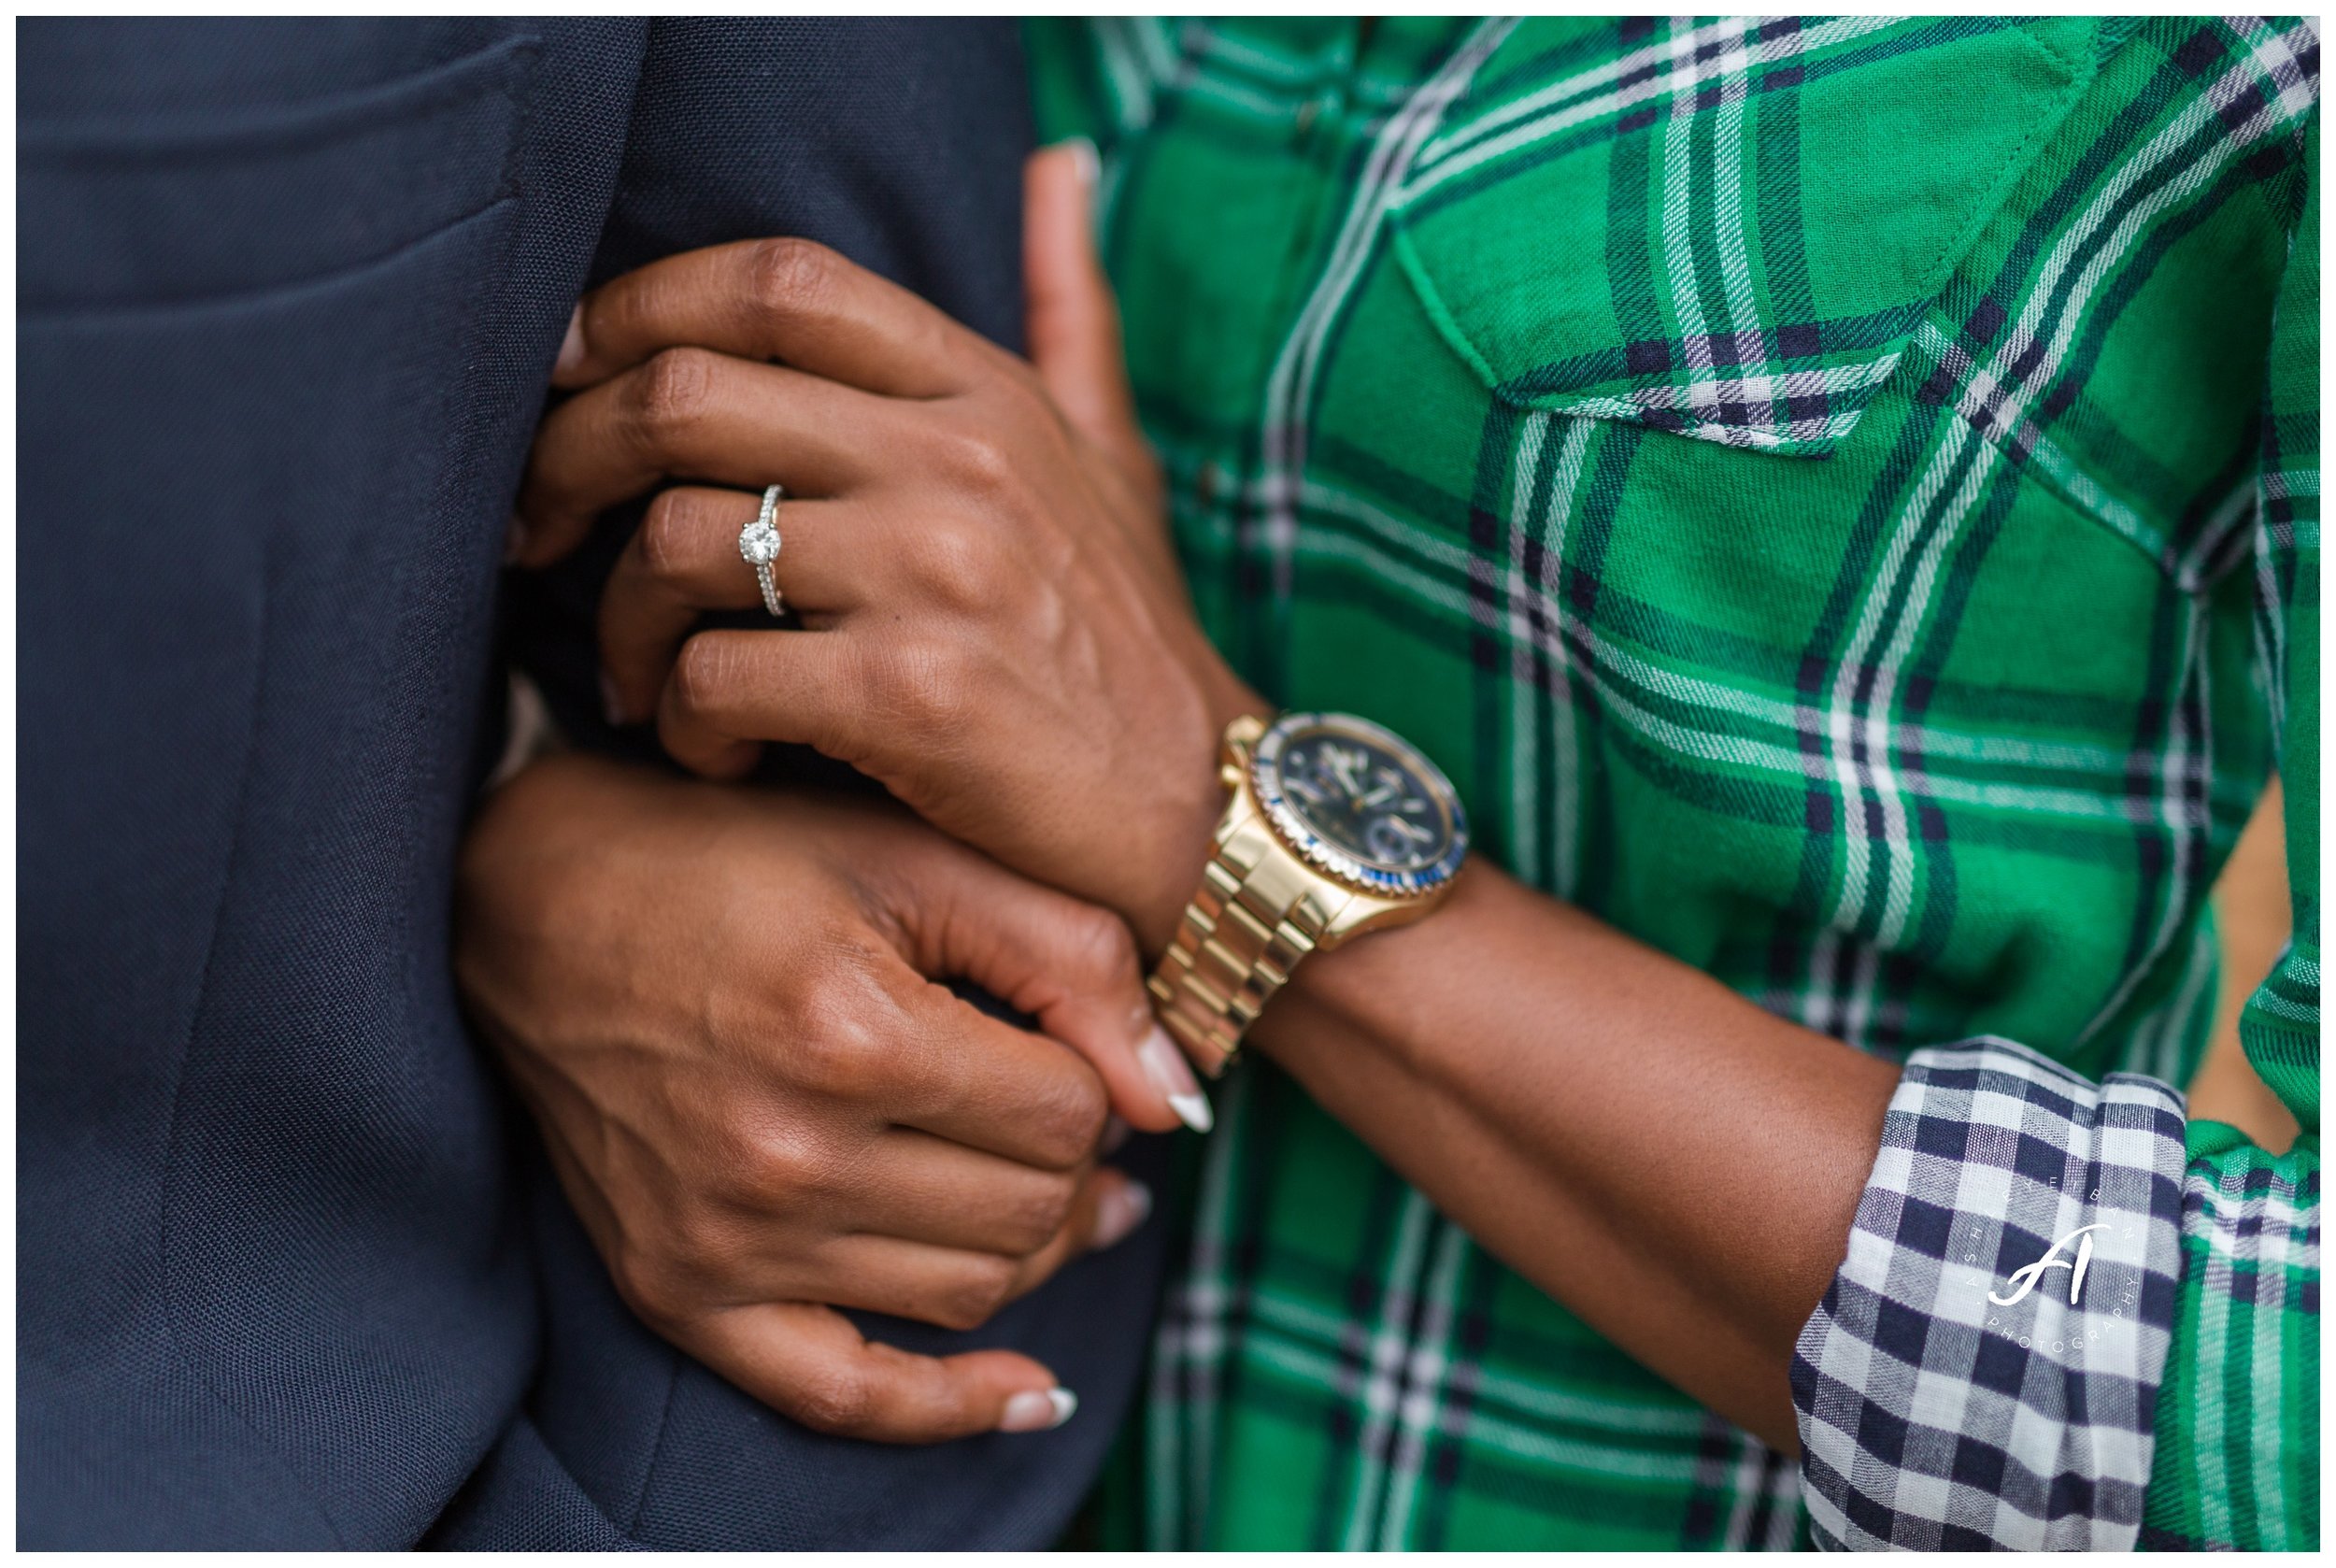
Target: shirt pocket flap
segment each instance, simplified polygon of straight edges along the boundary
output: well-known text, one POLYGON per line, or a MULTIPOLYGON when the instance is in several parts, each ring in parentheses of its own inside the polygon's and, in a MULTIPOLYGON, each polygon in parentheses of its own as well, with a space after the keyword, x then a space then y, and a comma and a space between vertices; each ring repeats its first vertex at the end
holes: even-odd
POLYGON ((2092 20, 2062 17, 2018 24, 1987 19, 1847 19, 1681 27, 1601 65, 1555 81, 1531 68, 1533 51, 1556 54, 1523 27, 1491 56, 1415 163, 1392 214, 1393 250, 1439 332, 1498 396, 1521 407, 1634 422, 1732 446, 1809 457, 1830 454, 1890 376, 1922 313, 2094 71, 2092 20))

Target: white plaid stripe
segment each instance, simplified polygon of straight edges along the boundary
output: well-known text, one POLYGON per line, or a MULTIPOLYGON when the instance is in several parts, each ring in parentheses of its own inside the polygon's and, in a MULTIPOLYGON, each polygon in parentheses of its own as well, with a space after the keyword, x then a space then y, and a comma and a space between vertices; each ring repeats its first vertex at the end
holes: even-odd
POLYGON ((1415 1301, 1413 1284, 1421 1275, 1433 1212, 1423 1196, 1408 1186, 1403 1192, 1375 1324, 1365 1346, 1360 1318, 1347 1325, 1336 1386, 1344 1403, 1363 1409, 1363 1422, 1355 1447, 1357 1470, 1342 1549, 1360 1550, 1371 1547, 1370 1532, 1379 1509, 1405 1376, 1415 1301), (1358 1360, 1366 1369, 1359 1384, 1350 1367, 1358 1360))
POLYGON ((1458 1295, 1472 1247, 1464 1233, 1439 1215, 1434 1225, 1433 1261, 1429 1267, 1422 1307, 1404 1368, 1404 1385, 1396 1412, 1397 1426, 1386 1503, 1375 1546, 1380 1550, 1407 1550, 1432 1437, 1456 1424, 1446 1412, 1447 1390, 1461 1390, 1474 1371, 1466 1362, 1455 1366, 1452 1340, 1458 1316, 1458 1295))
POLYGON ((1146 1488, 1146 1539, 1151 1550, 1188 1549, 1199 1538, 1210 1508, 1210 1483, 1216 1469, 1216 1418, 1220 1406, 1222 1372, 1228 1348, 1232 1290, 1230 1251, 1234 1226, 1235 1161, 1247 1141, 1250 1076, 1245 1063, 1227 1073, 1215 1097, 1217 1134, 1210 1140, 1196 1199, 1194 1236, 1186 1274, 1170 1290, 1155 1332, 1147 1434, 1155 1456, 1146 1488))
POLYGON ((1572 896, 1578 883, 1580 820, 1583 808, 1579 748, 1574 731, 1578 677, 1564 639, 1548 634, 1546 620, 1560 601, 1560 578, 1569 525, 1593 426, 1588 421, 1564 420, 1543 511, 1534 512, 1554 414, 1531 415, 1520 435, 1510 505, 1509 586, 1504 634, 1510 645, 1513 683, 1512 831, 1515 864, 1527 868, 1540 863, 1539 837, 1545 814, 1548 820, 1551 842, 1549 891, 1560 897, 1572 896), (1553 689, 1546 705, 1552 730, 1553 787, 1545 799, 1538 786, 1536 716, 1543 703, 1532 667, 1536 658, 1547 661, 1553 689), (1539 543, 1539 573, 1528 575, 1529 540, 1539 543))
POLYGON ((1409 200, 1487 162, 1531 146, 1573 126, 1615 114, 1667 93, 1691 93, 1713 74, 1765 65, 1894 26, 1906 19, 1876 16, 1838 19, 1762 40, 1747 51, 1741 50, 1741 34, 1759 25, 1757 19, 1726 19, 1656 43, 1495 108, 1428 144, 1405 195, 1409 200), (1657 67, 1665 60, 1680 61, 1669 74, 1657 67), (1612 91, 1596 91, 1615 82, 1612 91))
POLYGON ((1803 1489, 1819 1542, 1859 1547, 2130 1548, 2137 1538, 2155 1443, 2150 1415, 2169 1347, 2172 1300, 2182 1269, 2178 1236, 2185 1127, 2181 1096, 2152 1079, 2115 1073, 2097 1085, 2013 1042, 1986 1038, 1914 1052, 1886 1116, 1881 1150, 1861 1199, 1845 1262, 1797 1344, 1791 1378, 1803 1446, 1803 1489), (2054 1255, 2072 1262, 2082 1226, 2093 1245, 2082 1282, 2070 1268, 2044 1269, 2019 1300, 2015 1274, 2054 1255))
MULTIPOLYGON (((1705 361, 1687 379, 1634 387, 1617 395, 1592 395, 1563 404, 1550 411, 1572 416, 1644 422, 1648 413, 1677 415, 1659 427, 1678 434, 1754 449, 1781 449, 1791 446, 1832 442, 1846 435, 1865 410, 1864 394, 1890 379, 1902 353, 1895 347, 1873 359, 1802 370, 1753 369, 1738 374, 1720 373, 1710 366, 1710 336, 1688 338, 1688 353, 1705 361), (1780 417, 1775 411, 1792 400, 1818 397, 1852 399, 1821 414, 1799 418, 1780 417)), ((1737 335, 1738 342, 1759 349, 1759 331, 1737 335)))

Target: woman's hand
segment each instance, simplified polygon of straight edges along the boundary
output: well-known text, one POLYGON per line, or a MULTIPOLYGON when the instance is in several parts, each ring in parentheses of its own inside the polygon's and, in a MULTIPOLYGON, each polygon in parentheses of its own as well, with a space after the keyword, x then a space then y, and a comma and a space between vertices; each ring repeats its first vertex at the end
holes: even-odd
POLYGON ((870 774, 933 823, 1022 872, 1121 911, 1149 947, 1163 946, 1194 883, 1222 800, 1214 757, 1224 722, 1260 706, 1215 654, 1195 622, 1164 535, 1157 472, 1134 423, 1119 356, 1116 310, 1088 239, 1087 184, 1070 149, 1034 157, 1028 189, 1033 366, 990 344, 922 301, 816 245, 779 239, 676 256, 613 282, 585 300, 555 380, 581 391, 546 419, 521 495, 522 562, 540 564, 567 549, 599 510, 674 477, 701 481, 660 495, 608 584, 600 627, 612 710, 624 719, 658 718, 666 748, 700 773, 733 777, 751 765, 761 741, 805 742, 870 774), (776 579, 808 631, 691 631, 700 611, 757 605, 755 572, 738 556, 737 536, 770 482, 786 485, 776 579))
POLYGON ((718 788, 571 755, 540 763, 494 795, 464 845, 455 962, 466 1000, 536 1115, 560 1177, 628 1304, 659 1332, 758 1398, 821 1431, 903 1443, 1055 1424, 1054 1376, 1027 1356, 986 1350, 934 1361, 866 1342, 832 1305, 870 1309, 970 1328, 1084 1249, 1116 1242, 1144 1218, 1149 1196, 1120 1174, 1093 1164, 1108 1109, 1150 1131, 1176 1125, 1171 1092, 1206 1119, 1189 1074, 1149 1019, 1129 936, 1118 918, 1018 878, 891 807, 718 788), (928 977, 968 976, 1040 1020, 1042 1035, 992 1019, 928 977))

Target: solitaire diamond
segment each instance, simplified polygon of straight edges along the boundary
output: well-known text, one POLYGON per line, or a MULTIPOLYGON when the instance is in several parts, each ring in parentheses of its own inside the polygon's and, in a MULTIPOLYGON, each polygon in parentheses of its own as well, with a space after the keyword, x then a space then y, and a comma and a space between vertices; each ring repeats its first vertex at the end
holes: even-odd
POLYGON ((741 533, 738 542, 740 553, 748 563, 760 566, 775 561, 780 552, 781 541, 779 532, 772 521, 758 520, 748 525, 741 533))

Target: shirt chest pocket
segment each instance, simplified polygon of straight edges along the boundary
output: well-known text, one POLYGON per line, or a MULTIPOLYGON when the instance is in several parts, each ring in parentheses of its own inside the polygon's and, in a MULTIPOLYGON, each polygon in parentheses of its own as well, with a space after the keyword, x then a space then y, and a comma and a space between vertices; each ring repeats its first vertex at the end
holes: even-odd
POLYGON ((2017 25, 1981 19, 1909 21, 1847 17, 1821 22, 1656 23, 1591 64, 1526 23, 1488 57, 1414 162, 1392 216, 1394 252, 1441 335, 1499 397, 1521 408, 1617 421, 1740 449, 1809 457, 1831 454, 1890 378, 1923 313, 2092 74, 2092 22, 2080 17, 2017 25))

